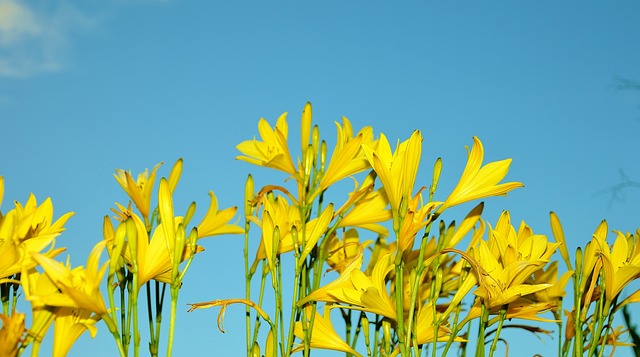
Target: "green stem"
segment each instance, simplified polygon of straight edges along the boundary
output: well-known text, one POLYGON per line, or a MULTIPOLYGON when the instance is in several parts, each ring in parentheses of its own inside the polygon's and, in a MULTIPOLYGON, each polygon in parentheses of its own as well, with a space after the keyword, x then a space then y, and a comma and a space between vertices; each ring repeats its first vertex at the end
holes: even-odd
POLYGON ((154 348, 155 348, 156 353, 154 357, 158 355, 161 328, 163 309, 164 298, 167 284, 156 281, 155 283, 156 287, 155 296, 156 294, 156 318, 155 322, 156 326, 155 336, 156 336, 155 344, 154 348))
POLYGON ((170 319, 168 335, 168 341, 166 355, 167 357, 171 357, 174 338, 175 325, 176 325, 177 306, 179 291, 179 287, 180 281, 175 286, 171 286, 171 304, 170 319))
POLYGON ((489 357, 492 357, 497 347, 497 343, 500 335, 507 312, 507 305, 505 305, 505 307, 504 305, 500 311, 499 320, 499 321, 489 352, 489 357))
MULTIPOLYGON (((245 268, 245 296, 246 300, 251 301, 251 281, 252 275, 250 274, 249 259, 249 236, 250 222, 245 218, 245 225, 244 244, 243 253, 245 268)), ((246 342, 247 356, 251 354, 252 349, 251 332, 251 308, 247 305, 245 305, 245 338, 246 342)))
POLYGON ((476 357, 484 357, 485 353, 485 342, 486 328, 488 324, 489 310, 485 306, 483 302, 481 309, 481 315, 478 334, 478 338, 476 352, 476 357))
POLYGON ((292 302, 288 333, 287 336, 286 351, 285 356, 290 356, 293 345, 294 339, 294 331, 295 319, 297 314, 298 308, 296 303, 300 299, 301 269, 301 265, 296 256, 296 263, 294 275, 294 282, 293 289, 294 287, 292 302))
POLYGON ((396 303, 397 325, 397 329, 396 331, 398 336, 400 352, 402 356, 409 356, 409 350, 407 346, 408 341, 406 340, 407 336, 405 330, 403 314, 403 268, 404 262, 402 258, 402 252, 398 250, 395 260, 395 291, 396 303))
MULTIPOLYGON (((148 322, 150 341, 149 345, 150 347, 150 352, 152 356, 154 351, 151 351, 151 346, 157 346, 154 328, 153 306, 152 302, 151 293, 151 282, 147 282, 146 285, 147 309, 148 318, 148 322)), ((156 352, 157 355, 157 349, 156 352)))

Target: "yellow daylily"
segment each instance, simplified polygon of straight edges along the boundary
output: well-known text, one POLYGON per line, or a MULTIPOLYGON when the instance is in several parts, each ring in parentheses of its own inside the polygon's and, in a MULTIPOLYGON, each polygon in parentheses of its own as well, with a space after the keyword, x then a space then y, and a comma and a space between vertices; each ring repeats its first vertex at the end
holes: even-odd
POLYGON ((365 248, 373 242, 369 240, 360 243, 359 238, 358 231, 354 229, 349 229, 344 234, 343 238, 341 239, 334 233, 329 239, 327 246, 328 256, 326 263, 336 272, 341 273, 356 259, 363 256, 365 248))
POLYGON ((533 279, 533 283, 543 283, 552 284, 552 286, 547 289, 536 292, 535 295, 536 300, 540 302, 548 302, 558 304, 559 300, 563 298, 566 294, 566 286, 573 275, 573 271, 566 271, 558 278, 558 261, 554 261, 549 264, 547 269, 541 269, 534 272, 533 279))
MULTIPOLYGON (((513 318, 530 321, 547 322, 558 322, 555 320, 542 317, 540 315, 555 308, 554 303, 541 302, 537 302, 524 298, 520 297, 505 305, 497 305, 489 308, 489 315, 496 315, 487 321, 489 326, 499 321, 500 317, 500 312, 502 308, 506 309, 505 319, 513 319, 513 318)), ((469 322, 480 317, 482 309, 482 302, 477 300, 469 309, 464 319, 460 322, 458 326, 461 327, 465 325, 469 322)))
POLYGON ((433 210, 439 203, 437 202, 429 202, 425 204, 422 203, 422 197, 420 193, 417 193, 413 198, 409 199, 405 216, 401 224, 399 234, 397 238, 398 244, 398 249, 402 251, 408 251, 413 247, 416 234, 427 225, 430 221, 429 217, 433 210))
POLYGON ((62 357, 66 356, 73 345, 76 341, 84 332, 88 330, 92 338, 96 337, 97 331, 96 322, 100 321, 100 317, 87 310, 75 308, 62 307, 55 310, 54 335, 52 357, 62 357))
POLYGON ((116 169, 116 174, 113 175, 122 188, 132 200, 144 218, 148 219, 150 212, 150 207, 151 197, 157 171, 162 164, 162 162, 153 167, 150 174, 147 169, 138 175, 136 182, 133 179, 130 172, 120 169, 116 169))
POLYGON ((339 277, 333 280, 324 286, 312 292, 308 295, 297 302, 297 306, 301 306, 311 301, 338 302, 340 301, 331 294, 332 291, 340 290, 346 288, 353 288, 353 284, 351 280, 351 273, 360 269, 362 265, 363 258, 363 254, 358 254, 352 259, 346 265, 339 273, 340 273, 339 277))
POLYGON ((371 276, 366 276, 363 272, 356 268, 356 264, 361 264, 361 260, 357 260, 344 271, 339 278, 313 292, 297 304, 301 304, 310 300, 330 302, 345 304, 340 306, 346 308, 370 312, 387 317, 393 320, 397 320, 397 316, 395 303, 389 295, 385 282, 385 276, 395 268, 390 254, 386 254, 378 259, 378 261, 374 267, 371 276))
POLYGON ((10 316, 0 314, 0 321, 2 321, 2 327, 0 330, 0 356, 14 357, 18 355, 18 349, 20 344, 23 340, 23 337, 26 331, 25 328, 25 314, 15 312, 10 316))
MULTIPOLYGON (((417 314, 416 320, 417 338, 417 344, 427 344, 433 342, 434 338, 435 337, 437 342, 445 342, 449 340, 452 332, 448 326, 439 319, 437 336, 433 336, 435 332, 434 326, 433 305, 434 301, 421 306, 417 314)), ((465 341, 462 337, 455 336, 453 339, 454 342, 463 342, 465 341)))
POLYGON ((244 155, 238 156, 235 158, 258 166, 268 167, 282 171, 296 177, 298 174, 289 151, 287 140, 288 136, 288 126, 286 120, 287 113, 283 113, 278 119, 273 129, 264 118, 261 118, 258 124, 258 128, 262 142, 255 139, 244 141, 235 147, 244 155))
POLYGON ((0 237, 10 237, 7 239, 0 240, 0 255, 2 258, 0 261, 0 281, 19 273, 23 267, 35 267, 37 264, 33 257, 32 253, 40 253, 50 258, 54 257, 65 251, 65 248, 53 248, 54 240, 56 235, 53 234, 31 238, 20 242, 11 238, 11 235, 4 235, 7 230, 5 228, 11 225, 13 218, 12 210, 8 215, 4 217, 2 226, 0 226, 0 237))
POLYGON ((262 230, 262 238, 256 254, 254 265, 259 261, 266 258, 271 268, 275 265, 274 245, 277 244, 276 253, 281 254, 292 251, 297 246, 302 248, 300 259, 303 260, 312 250, 318 241, 326 231, 333 216, 333 205, 329 204, 318 217, 306 222, 304 231, 300 217, 300 212, 297 206, 290 205, 283 197, 279 196, 272 200, 265 200, 262 219, 259 223, 262 230), (292 229, 297 229, 297 242, 293 241, 292 229), (274 243, 274 236, 277 227, 279 234, 279 241, 274 243))
POLYGON ((640 255, 633 255, 632 247, 630 247, 626 236, 621 232, 617 232, 617 237, 611 249, 609 247, 605 239, 606 235, 600 236, 594 234, 594 239, 598 242, 600 249, 604 274, 605 286, 605 296, 608 303, 611 303, 629 283, 640 276, 640 255))
POLYGON ((210 205, 202 221, 197 225, 198 231, 198 238, 217 235, 228 234, 240 234, 244 233, 244 229, 234 224, 229 224, 237 212, 237 207, 230 207, 222 210, 218 210, 218 201, 213 191, 209 191, 210 201, 210 205))
POLYGON ((36 299, 49 306, 67 307, 84 309, 96 313, 99 317, 107 313, 107 309, 105 305, 103 297, 99 290, 108 262, 99 267, 99 262, 101 253, 105 246, 105 242, 102 241, 95 245, 88 257, 86 268, 81 266, 72 269, 68 266, 56 261, 41 254, 33 253, 34 257, 62 294, 47 295, 39 296, 32 296, 31 299, 36 299))
POLYGON ((56 236, 65 230, 64 225, 69 218, 75 213, 69 212, 60 217, 54 223, 53 218, 54 211, 52 202, 49 197, 38 206, 35 196, 31 194, 24 206, 18 202, 15 203, 15 210, 13 239, 21 242, 35 237, 56 236))
POLYGON ((476 256, 480 264, 486 273, 482 280, 478 282, 479 286, 474 292, 475 295, 483 299, 485 305, 490 308, 507 304, 517 299, 522 296, 534 293, 543 290, 552 286, 551 284, 526 284, 522 281, 514 278, 524 269, 527 269, 531 263, 527 261, 518 261, 503 267, 498 261, 490 252, 485 242, 481 241, 480 246, 474 250, 476 256))
MULTIPOLYGON (((311 348, 316 349, 321 349, 344 352, 357 357, 363 357, 339 336, 333 327, 330 316, 331 306, 325 306, 324 316, 319 314, 316 310, 309 343, 311 348)), ((302 321, 296 321, 294 328, 294 332, 295 336, 304 341, 305 332, 303 328, 302 321)), ((304 345, 298 345, 291 351, 293 353, 304 350, 304 345)), ((310 316, 312 312, 312 308, 307 306, 305 316, 310 316)), ((306 324, 311 324, 308 320, 306 324)))
MULTIPOLYGON (((530 228, 523 222, 517 234, 511 225, 509 215, 506 210, 499 219, 495 229, 490 229, 488 243, 481 240, 477 246, 472 248, 470 254, 478 263, 482 270, 478 272, 479 287, 473 294, 483 299, 485 306, 490 308, 510 303, 521 297, 549 288, 553 284, 526 284, 535 271, 541 269, 548 261, 559 243, 549 243, 544 235, 534 235, 530 228)), ((471 280, 475 278, 474 274, 470 276, 471 280)))
POLYGON ((23 269, 21 277, 21 285, 25 294, 26 300, 30 302, 32 314, 32 323, 28 334, 33 337, 35 341, 42 341, 49 327, 54 320, 55 316, 55 309, 48 306, 44 303, 45 299, 39 298, 40 297, 62 294, 49 275, 45 273, 41 273, 36 268, 23 269))
MULTIPOLYGON (((135 259, 138 270, 138 289, 150 280, 154 280, 166 283, 171 283, 172 264, 175 246, 175 238, 167 238, 165 231, 164 223, 160 223, 155 229, 149 239, 146 228, 139 216, 132 212, 128 212, 128 214, 135 224, 136 232, 136 256, 133 256, 131 249, 131 243, 127 242, 122 252, 123 259, 130 267, 135 259)), ((186 259, 190 254, 188 246, 184 246, 181 261, 186 259)), ((183 217, 174 217, 173 227, 181 225, 183 217)), ((114 248, 112 241, 105 241, 110 250, 114 248)), ((196 253, 203 251, 202 247, 196 246, 196 253)), ((112 255, 112 259, 119 259, 112 255)), ((120 224, 127 224, 124 221, 120 224)))
POLYGON ((409 139, 399 144, 396 149, 392 154, 389 143, 384 134, 380 134, 377 150, 364 144, 363 148, 368 160, 378 176, 384 188, 388 198, 395 221, 396 217, 403 216, 406 211, 400 212, 402 202, 405 201, 405 205, 411 199, 421 155, 422 137, 420 131, 415 130, 409 139))
POLYGON ((484 151, 482 143, 478 138, 473 136, 474 144, 469 154, 468 160, 459 182, 440 208, 439 211, 443 211, 447 208, 469 201, 494 196, 506 195, 510 191, 516 188, 523 187, 523 183, 515 182, 500 183, 504 178, 508 172, 511 161, 511 159, 492 162, 482 166, 484 151))
POLYGON ((392 215, 390 210, 385 209, 388 205, 388 200, 383 188, 369 192, 362 192, 363 197, 359 198, 353 206, 338 223, 338 228, 349 227, 354 227, 366 229, 386 237, 389 233, 387 228, 380 224, 391 219, 392 215))
POLYGON ((370 146, 374 146, 373 133, 373 129, 369 126, 362 128, 354 137, 352 125, 346 117, 342 117, 342 126, 336 122, 337 132, 337 141, 327 168, 324 173, 320 182, 318 192, 322 192, 335 183, 345 178, 363 171, 369 169, 371 166, 365 155, 362 145, 370 146))
MULTIPOLYGON (((32 193, 25 204, 15 202, 15 208, 3 215, 0 212, 0 257, 0 281, 19 273, 23 266, 28 268, 36 266, 37 262, 32 258, 32 253, 41 253, 51 258, 56 256, 65 250, 64 248, 54 248, 55 238, 65 229, 64 225, 74 212, 69 212, 54 221, 53 216, 53 204, 49 197, 39 206, 35 197, 32 193)), ((2 183, 2 192, 5 185, 2 183)))

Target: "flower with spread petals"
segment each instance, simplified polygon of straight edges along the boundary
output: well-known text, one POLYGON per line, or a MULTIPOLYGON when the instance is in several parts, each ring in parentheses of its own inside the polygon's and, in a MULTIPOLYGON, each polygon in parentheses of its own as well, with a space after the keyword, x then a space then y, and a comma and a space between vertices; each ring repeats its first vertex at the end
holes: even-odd
POLYGON ((275 258, 274 254, 282 254, 292 251, 297 247, 301 247, 300 256, 302 261, 312 250, 318 241, 326 231, 333 217, 333 205, 329 204, 318 217, 306 222, 304 229, 300 218, 300 212, 297 206, 288 204, 287 200, 281 196, 275 197, 277 198, 265 200, 262 221, 253 220, 262 228, 262 238, 256 254, 254 266, 261 260, 266 258, 271 268, 275 267, 275 258), (294 242, 294 237, 292 232, 295 228, 298 242, 294 242), (276 229, 278 233, 278 241, 275 241, 276 237, 276 229))
MULTIPOLYGON (((469 255, 474 257, 481 270, 477 274, 479 287, 475 290, 474 294, 483 299, 483 303, 489 308, 508 304, 523 296, 547 289, 553 285, 548 283, 530 284, 526 283, 534 273, 548 263, 551 256, 557 247, 558 243, 549 243, 545 236, 533 234, 531 230, 523 222, 517 234, 511 225, 509 215, 506 210, 499 219, 495 229, 490 229, 488 242, 481 240, 476 247, 472 247, 469 255)), ((475 275, 470 275, 469 279, 474 279, 475 275)))
MULTIPOLYGON (((72 211, 53 221, 53 205, 51 199, 47 198, 42 204, 38 205, 35 197, 32 193, 25 204, 15 202, 15 208, 4 214, 0 214, 0 260, 0 281, 8 279, 17 274, 25 267, 34 267, 38 264, 33 258, 32 253, 41 253, 52 259, 66 249, 54 247, 55 239, 64 229, 64 224, 73 214, 72 211)), ((0 181, 0 191, 4 192, 3 181, 0 181)), ((3 196, 0 195, 0 202, 3 196)))
MULTIPOLYGON (((136 264, 138 273, 138 289, 147 282, 153 280, 166 283, 171 283, 174 251, 176 242, 174 233, 173 237, 167 237, 165 226, 169 220, 156 226, 152 233, 150 239, 147 232, 146 227, 139 216, 129 210, 125 215, 129 217, 133 221, 135 228, 135 237, 128 237, 128 239, 135 239, 135 252, 132 251, 132 242, 125 242, 121 253, 125 263, 129 266, 136 264)), ((118 256, 114 256, 115 242, 115 235, 112 234, 104 237, 111 259, 118 259, 118 256)), ((185 245, 182 252, 181 261, 187 260, 191 253, 189 246, 185 245)), ((169 228, 175 230, 183 221, 183 217, 170 217, 173 221, 173 228, 169 228)), ((201 246, 196 246, 195 254, 204 250, 201 246)), ((105 224, 110 225, 110 221, 106 219, 105 224)), ((106 230, 108 232, 113 231, 113 227, 106 230)), ((119 224, 127 224, 126 221, 119 224)))
POLYGON ((337 131, 337 138, 336 145, 332 154, 327 168, 324 173, 320 182, 318 192, 325 190, 334 183, 368 169, 371 167, 363 150, 361 145, 371 146, 374 144, 373 135, 373 129, 368 126, 363 128, 354 136, 352 127, 350 121, 344 117, 342 119, 342 125, 336 123, 337 131))
POLYGON ((341 269, 339 277, 326 284, 326 285, 312 292, 297 302, 297 306, 301 306, 311 301, 340 302, 330 293, 333 291, 340 290, 344 288, 350 289, 353 288, 353 284, 351 280, 351 272, 361 269, 363 258, 363 254, 357 254, 354 258, 347 263, 346 266, 341 269))
POLYGON ((99 290, 108 262, 99 267, 99 262, 101 253, 105 246, 105 242, 103 241, 96 244, 89 255, 87 262, 86 268, 81 266, 73 269, 63 264, 41 254, 33 253, 34 257, 62 294, 36 296, 32 296, 31 299, 38 299, 44 304, 52 306, 78 308, 87 310, 96 313, 99 317, 107 313, 107 309, 105 305, 103 297, 99 290))
POLYGON ((395 303, 390 296, 385 283, 385 279, 388 273, 392 271, 394 267, 391 255, 387 254, 379 258, 373 269, 371 277, 366 275, 355 266, 361 265, 361 260, 357 260, 344 271, 342 273, 339 278, 318 289, 305 298, 298 302, 299 305, 311 300, 338 303, 342 307, 369 312, 387 317, 393 320, 397 320, 397 316, 395 303))
POLYGON ((162 163, 159 163, 152 169, 150 174, 146 169, 138 175, 138 179, 134 181, 130 172, 120 169, 116 169, 116 174, 113 175, 122 188, 132 200, 142 215, 145 219, 149 217, 151 197, 155 181, 156 173, 162 163))
POLYGON ((500 183, 506 175, 509 169, 511 159, 502 160, 489 163, 483 166, 484 149, 481 142, 477 137, 473 137, 474 144, 470 152, 466 166, 457 185, 439 209, 440 212, 449 207, 473 200, 494 196, 506 195, 510 191, 516 188, 523 187, 523 183, 515 182, 500 183))
POLYGON ((368 160, 378 176, 384 188, 388 198, 394 218, 394 223, 396 217, 403 216, 405 212, 400 212, 402 202, 406 200, 406 204, 411 199, 421 155, 422 137, 420 131, 415 130, 409 139, 399 144, 392 154, 389 143, 384 135, 380 133, 380 139, 376 150, 370 146, 362 145, 368 160))
POLYGON ((381 224, 391 219, 392 215, 391 211, 387 209, 388 201, 384 188, 373 191, 373 183, 368 184, 366 180, 360 189, 357 183, 354 191, 349 194, 349 199, 336 213, 336 215, 344 215, 338 222, 337 228, 353 227, 366 229, 386 237, 389 234, 388 229, 381 224))
POLYGON ((243 155, 235 158, 259 166, 267 167, 279 170, 289 174, 295 177, 298 173, 291 157, 288 146, 288 126, 286 120, 287 113, 283 113, 278 119, 273 129, 264 118, 261 118, 258 124, 258 128, 262 142, 255 139, 245 141, 236 146, 236 147, 243 155))
MULTIPOLYGON (((331 307, 325 307, 324 316, 316 311, 313 321, 313 326, 311 331, 309 344, 311 348, 345 352, 350 355, 358 357, 363 357, 357 352, 351 346, 340 337, 333 327, 330 316, 331 307)), ((295 323, 294 330, 295 336, 302 340, 304 340, 305 333, 302 322, 299 321, 295 323)), ((304 345, 298 345, 291 352, 297 352, 304 349, 304 345)), ((311 307, 307 307, 306 311, 306 315, 311 315, 312 311, 311 307)))
POLYGON ((611 303, 629 283, 640 276, 640 254, 634 255, 627 236, 621 232, 617 232, 617 236, 613 245, 610 249, 605 239, 607 235, 594 235, 594 239, 598 242, 602 259, 602 264, 604 273, 605 287, 605 295, 607 302, 611 303))
POLYGON ((218 204, 217 199, 213 191, 209 191, 210 199, 210 205, 203 219, 198 225, 198 238, 206 237, 210 236, 228 234, 240 234, 244 233, 244 229, 234 224, 229 224, 237 212, 237 207, 230 207, 222 210, 218 210, 218 204))

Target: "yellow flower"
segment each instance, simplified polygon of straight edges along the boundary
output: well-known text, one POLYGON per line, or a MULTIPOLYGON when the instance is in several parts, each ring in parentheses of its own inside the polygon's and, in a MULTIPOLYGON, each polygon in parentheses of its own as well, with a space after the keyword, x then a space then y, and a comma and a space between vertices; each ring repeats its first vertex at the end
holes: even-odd
POLYGON ((430 222, 429 216, 433 210, 439 203, 437 202, 430 202, 426 204, 422 204, 422 198, 420 193, 418 193, 413 198, 408 201, 407 211, 400 228, 400 232, 398 238, 398 250, 405 251, 412 249, 416 234, 430 222))
POLYGON ((549 302, 558 304, 558 301, 566 295, 566 286, 573 274, 573 271, 567 271, 558 279, 558 262, 556 261, 551 262, 546 270, 542 269, 535 271, 533 277, 533 281, 536 283, 544 283, 551 284, 552 286, 544 290, 536 292, 535 295, 536 300, 542 302, 549 302))
POLYGON ((2 258, 0 261, 0 281, 19 273, 23 267, 34 267, 38 264, 34 259, 32 253, 40 253, 50 258, 55 257, 65 250, 65 248, 53 248, 55 235, 50 235, 32 238, 19 242, 11 238, 11 234, 4 228, 11 226, 13 216, 11 211, 8 215, 4 217, 2 226, 0 228, 0 237, 10 237, 7 239, 0 240, 0 255, 2 258), (48 250, 44 251, 48 246, 48 250))
POLYGON ((480 264, 487 273, 479 283, 479 288, 473 292, 475 295, 483 299, 485 305, 490 308, 507 304, 517 299, 522 296, 534 293, 549 288, 552 284, 538 284, 530 285, 518 280, 514 279, 522 270, 527 268, 531 263, 524 261, 515 262, 505 267, 500 264, 490 252, 484 241, 482 241, 476 251, 480 264))
POLYGON ((516 188, 523 187, 523 183, 515 182, 499 183, 507 174, 512 159, 509 159, 492 162, 482 166, 484 154, 482 143, 477 137, 473 137, 474 144, 469 154, 468 160, 459 182, 439 210, 442 211, 447 208, 469 201, 494 196, 505 195, 510 191, 516 188))
POLYGON ((351 272, 360 270, 363 259, 363 254, 357 254, 353 259, 349 261, 341 271, 339 277, 320 288, 312 292, 308 295, 297 302, 297 306, 301 306, 311 301, 338 302, 340 301, 331 294, 332 291, 337 291, 346 288, 353 289, 353 284, 351 280, 351 272))
MULTIPOLYGON (((435 329, 434 328, 433 301, 428 304, 421 306, 417 314, 416 322, 417 334, 417 340, 418 344, 427 344, 433 342, 435 329)), ((445 323, 440 322, 438 326, 437 337, 437 342, 445 342, 449 340, 451 335, 451 331, 445 323)), ((465 340, 457 336, 453 338, 453 342, 464 342, 465 340)))
POLYGON ((25 327, 25 315, 23 314, 14 312, 11 316, 0 314, 0 321, 2 321, 2 327, 0 330, 0 356, 13 357, 18 355, 18 348, 23 339, 24 333, 26 332, 25 327))
POLYGON ((322 192, 334 183, 340 180, 368 169, 371 167, 363 150, 362 145, 372 146, 374 144, 373 137, 373 129, 368 126, 361 129, 354 138, 353 129, 350 122, 347 118, 342 117, 342 126, 336 122, 337 132, 337 141, 327 168, 320 182, 318 192, 322 192))
POLYGON ((86 268, 78 267, 71 269, 65 265, 41 254, 33 253, 34 257, 62 294, 47 295, 39 296, 32 296, 31 299, 41 300, 41 303, 51 306, 78 308, 84 309, 95 313, 100 316, 108 312, 103 297, 99 289, 103 277, 108 263, 103 264, 103 266, 99 268, 99 261, 101 253, 106 243, 103 241, 97 244, 92 250, 88 258, 86 268))
POLYGON ((541 235, 534 235, 529 227, 522 223, 517 234, 510 223, 509 213, 504 211, 494 229, 490 230, 488 243, 481 240, 478 246, 472 248, 470 253, 477 261, 482 270, 478 273, 479 287, 474 293, 478 297, 482 298, 485 305, 490 308, 510 303, 521 297, 549 288, 553 284, 527 284, 527 280, 547 263, 558 245, 547 241, 546 237, 541 235))
POLYGON ((263 217, 260 222, 253 220, 259 224, 262 230, 262 238, 256 255, 254 266, 259 261, 266 258, 271 268, 274 268, 275 261, 274 250, 276 254, 282 254, 288 252, 293 251, 296 246, 302 248, 300 259, 303 260, 312 250, 320 238, 326 231, 333 217, 333 205, 329 204, 320 215, 319 217, 306 222, 304 231, 300 217, 300 212, 297 206, 291 205, 291 207, 283 197, 279 196, 272 200, 266 200, 263 212, 263 217), (298 241, 294 243, 292 231, 295 227, 297 231, 297 237, 298 241), (279 242, 274 242, 276 227, 279 233, 279 242), (277 248, 273 246, 277 244, 277 248))
MULTIPOLYGON (((558 322, 555 320, 541 317, 540 315, 553 309, 556 307, 554 303, 541 302, 537 302, 524 298, 519 298, 506 305, 506 312, 505 319, 517 319, 542 322, 558 322)), ((476 301, 473 306, 470 307, 466 317, 459 323, 459 327, 466 325, 469 322, 480 317, 482 309, 482 304, 480 301, 476 301)), ((496 306, 489 308, 489 315, 497 315, 487 321, 489 326, 499 321, 500 317, 500 312, 504 305, 496 305, 496 306)), ((522 328, 527 329, 527 327, 523 325, 516 325, 522 328)), ((547 332, 543 330, 539 332, 547 332)))
POLYGON ((400 212, 401 202, 406 201, 405 206, 411 198, 414 185, 420 160, 421 154, 422 137, 420 131, 416 130, 409 139, 399 144, 392 155, 390 146, 384 134, 380 134, 377 151, 366 145, 362 146, 368 159, 379 178, 386 192, 394 217, 401 216, 406 212, 400 212))
POLYGON ((35 197, 32 193, 24 206, 18 202, 15 203, 15 210, 13 239, 21 242, 35 237, 56 236, 65 230, 64 225, 69 218, 75 213, 68 212, 54 222, 53 219, 53 205, 51 199, 47 198, 41 205, 38 205, 35 197))
POLYGON ((337 228, 354 227, 366 229, 384 236, 388 236, 388 229, 379 223, 385 222, 391 219, 392 215, 390 210, 385 209, 388 205, 388 200, 383 188, 371 192, 373 185, 365 185, 358 191, 356 183, 356 189, 350 194, 350 198, 348 202, 335 213, 339 216, 343 211, 352 205, 351 209, 347 211, 343 218, 339 220, 337 228))
POLYGON ((361 258, 364 253, 365 247, 373 242, 370 240, 360 243, 359 238, 358 231, 354 229, 349 229, 344 234, 343 239, 340 239, 335 233, 330 237, 327 245, 328 255, 326 262, 334 271, 341 273, 356 259, 361 258))
MULTIPOLYGON (((41 253, 52 258, 64 251, 64 248, 54 248, 55 238, 65 229, 64 225, 74 212, 67 213, 55 221, 53 219, 53 205, 49 197, 39 206, 35 197, 32 193, 24 205, 18 202, 15 203, 15 208, 3 215, 0 212, 0 257, 0 281, 19 273, 23 267, 33 267, 37 265, 36 261, 32 258, 32 253, 41 253)), ((3 181, 0 181, 3 190, 3 181)))
POLYGON ((97 329, 95 323, 99 321, 100 317, 87 310, 75 308, 63 307, 56 309, 55 313, 53 349, 52 354, 53 357, 62 357, 66 356, 73 345, 83 332, 88 330, 93 339, 97 333, 97 329))
POLYGON ((605 284, 605 294, 607 302, 611 303, 620 293, 624 287, 637 278, 640 274, 640 255, 634 255, 632 249, 628 242, 628 237, 621 232, 617 232, 617 237, 611 249, 609 247, 605 239, 607 235, 594 235, 594 239, 598 242, 601 253, 605 284))
POLYGON ((338 279, 315 291, 297 303, 300 305, 310 300, 330 302, 345 304, 345 306, 341 305, 341 307, 370 312, 387 317, 393 320, 397 320, 397 316, 395 304, 389 295, 385 282, 385 276, 395 268, 390 255, 386 254, 379 259, 373 269, 371 276, 367 276, 357 268, 361 262, 361 258, 357 260, 344 271, 338 279))
POLYGON ((32 323, 28 333, 37 341, 42 341, 50 325, 54 321, 55 315, 55 310, 46 305, 43 300, 38 298, 39 297, 62 294, 62 293, 47 274, 38 272, 36 268, 31 268, 22 270, 21 281, 21 285, 24 291, 26 300, 30 302, 32 313, 32 323))
POLYGON ((148 218, 150 213, 150 204, 152 192, 155 181, 156 173, 162 163, 159 163, 152 169, 150 175, 147 169, 140 173, 136 181, 133 180, 131 173, 117 168, 114 176, 120 185, 134 203, 144 218, 148 218))
POLYGON ((288 136, 288 126, 286 120, 287 113, 283 113, 278 119, 273 129, 264 118, 261 118, 258 124, 258 128, 262 141, 254 139, 245 141, 235 147, 245 156, 238 156, 235 158, 255 165, 267 167, 282 171, 296 177, 298 174, 289 151, 287 140, 288 136))
POLYGON ((198 225, 198 238, 216 235, 229 234, 240 234, 244 233, 244 229, 234 224, 228 224, 235 215, 237 211, 237 207, 230 207, 222 210, 218 210, 218 204, 217 199, 213 191, 209 191, 210 201, 209 207, 203 219, 198 225))
MULTIPOLYGON (((138 270, 138 289, 150 280, 154 280, 166 283, 171 283, 171 275, 173 267, 173 258, 175 246, 175 233, 173 238, 167 237, 165 231, 164 223, 160 223, 154 230, 150 239, 147 233, 146 228, 140 217, 130 211, 126 213, 133 220, 136 230, 136 256, 132 254, 130 241, 126 243, 122 253, 125 262, 130 267, 133 265, 134 259, 138 270)), ((118 257, 113 255, 112 249, 114 249, 113 237, 105 237, 105 241, 110 252, 111 259, 118 259, 118 257)), ((184 246, 181 261, 185 260, 191 254, 188 250, 188 246, 184 246)), ((173 223, 174 228, 182 223, 183 217, 175 217, 173 223)), ((202 247, 196 246, 196 253, 203 251, 202 247)), ((125 221, 120 224, 126 224, 125 221)))
MULTIPOLYGON (((320 315, 316 310, 309 343, 311 348, 316 349, 322 349, 345 352, 353 356, 362 357, 359 353, 349 346, 337 333, 333 327, 330 316, 331 307, 325 306, 324 316, 320 315)), ((295 322, 294 331, 295 336, 302 340, 304 340, 305 333, 302 321, 295 322)), ((304 345, 298 345, 291 351, 295 353, 304 349, 304 345)), ((305 316, 309 316, 312 312, 312 308, 307 306, 305 316)), ((310 324, 309 319, 306 324, 310 324)))

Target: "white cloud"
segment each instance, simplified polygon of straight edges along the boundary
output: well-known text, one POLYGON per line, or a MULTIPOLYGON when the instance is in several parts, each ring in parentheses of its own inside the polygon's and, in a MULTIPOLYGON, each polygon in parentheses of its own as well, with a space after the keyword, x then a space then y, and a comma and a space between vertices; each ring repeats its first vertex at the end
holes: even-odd
POLYGON ((58 71, 64 67, 67 49, 70 35, 75 31, 93 26, 93 21, 68 3, 59 3, 51 7, 51 2, 37 2, 41 6, 37 8, 25 1, 11 0, 0 0, 0 76, 9 77, 28 77, 39 73, 58 71))

